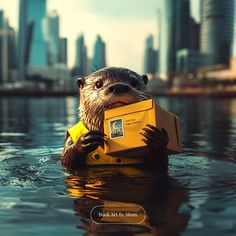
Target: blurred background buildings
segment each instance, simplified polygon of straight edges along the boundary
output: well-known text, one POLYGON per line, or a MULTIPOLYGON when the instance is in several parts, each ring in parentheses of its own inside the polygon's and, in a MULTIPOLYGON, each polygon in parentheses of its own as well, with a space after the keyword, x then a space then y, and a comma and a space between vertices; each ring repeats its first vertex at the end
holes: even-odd
POLYGON ((20 0, 19 5, 19 29, 17 35, 13 28, 9 26, 2 10, 0 10, 0 86, 4 89, 34 89, 54 91, 65 90, 70 90, 76 87, 74 78, 80 76, 85 76, 94 70, 102 68, 106 66, 106 60, 105 43, 100 36, 97 36, 94 46, 94 57, 91 59, 87 57, 87 49, 85 43, 85 39, 83 34, 79 35, 75 42, 76 46, 76 52, 75 65, 71 70, 67 65, 68 57, 67 53, 68 43, 68 39, 60 37, 60 17, 56 11, 47 13, 47 0, 20 0))
POLYGON ((235 0, 229 0, 225 1, 217 0, 200 0, 200 22, 197 24, 190 14, 190 0, 160 0, 160 8, 158 12, 159 26, 159 39, 158 52, 156 52, 157 59, 150 60, 147 58, 151 57, 147 53, 147 41, 146 45, 144 63, 145 72, 148 72, 152 78, 158 78, 154 84, 149 88, 154 91, 158 89, 162 89, 163 79, 169 87, 181 89, 185 87, 207 87, 218 88, 223 86, 223 89, 230 86, 236 91, 236 56, 233 52, 236 37, 235 24, 235 0), (152 61, 156 60, 156 66, 155 73, 153 72, 152 61))

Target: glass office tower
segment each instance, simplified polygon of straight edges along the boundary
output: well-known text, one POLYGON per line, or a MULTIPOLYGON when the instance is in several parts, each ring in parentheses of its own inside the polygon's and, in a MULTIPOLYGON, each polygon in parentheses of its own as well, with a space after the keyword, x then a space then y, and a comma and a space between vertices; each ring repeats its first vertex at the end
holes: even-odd
POLYGON ((202 19, 201 30, 200 46, 201 52, 210 55, 207 63, 208 65, 223 64, 228 64, 231 54, 232 46, 233 42, 234 26, 234 0, 228 0, 224 1, 220 0, 202 0, 201 7, 202 19))
POLYGON ((97 35, 96 41, 94 47, 94 53, 93 60, 92 64, 93 70, 97 70, 102 68, 105 67, 106 67, 106 59, 105 46, 106 46, 101 37, 102 36, 97 35))
POLYGON ((160 33, 159 52, 159 77, 165 79, 172 77, 175 73, 176 69, 176 51, 185 48, 189 48, 189 35, 190 17, 190 13, 189 0, 160 0, 160 30, 159 35, 160 33))
POLYGON ((47 47, 48 61, 49 65, 54 65, 59 63, 59 51, 60 47, 59 28, 59 17, 56 11, 54 10, 48 15, 45 22, 46 22, 45 28, 46 28, 47 47))
POLYGON ((157 51, 154 49, 153 44, 153 35, 149 35, 146 39, 145 44, 144 61, 144 73, 148 73, 155 74, 156 72, 156 67, 157 51))
POLYGON ((25 76, 26 64, 33 65, 47 65, 47 46, 45 38, 43 31, 43 20, 46 15, 46 0, 20 0, 19 24, 18 41, 18 56, 19 74, 19 78, 22 82, 25 76))
POLYGON ((19 17, 19 22, 18 41, 18 62, 19 80, 21 82, 25 80, 26 68, 26 43, 27 35, 26 37, 27 31, 27 0, 20 0, 19 17))
MULTIPOLYGON (((3 51, 2 44, 3 35, 1 34, 0 34, 0 84, 3 80, 2 75, 2 64, 3 66, 2 59, 2 55, 3 51)), ((0 31, 3 30, 4 20, 4 13, 1 9, 0 11, 0 31)))
POLYGON ((29 58, 29 64, 32 65, 47 65, 47 44, 45 38, 45 36, 43 30, 43 19, 45 18, 46 14, 46 0, 28 0, 26 1, 27 5, 27 23, 33 23, 33 31, 31 41, 30 53, 29 58))
POLYGON ((78 36, 76 40, 76 60, 75 67, 77 68, 78 72, 79 75, 83 76, 87 74, 87 47, 85 45, 84 35, 82 34, 78 36))
POLYGON ((59 49, 60 55, 59 53, 60 57, 59 62, 65 65, 67 65, 67 38, 60 38, 59 48, 61 49, 59 49))
POLYGON ((160 29, 159 56, 159 76, 164 79, 167 79, 168 75, 169 72, 174 71, 175 65, 175 41, 174 43, 175 29, 174 25, 175 19, 175 13, 173 9, 175 8, 176 1, 174 0, 161 0, 160 19, 160 29))

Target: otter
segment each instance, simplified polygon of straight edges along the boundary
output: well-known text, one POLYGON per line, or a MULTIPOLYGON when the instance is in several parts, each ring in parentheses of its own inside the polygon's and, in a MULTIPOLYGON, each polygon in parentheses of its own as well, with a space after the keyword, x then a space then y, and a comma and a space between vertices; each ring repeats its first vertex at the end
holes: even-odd
MULTIPOLYGON (((64 167, 71 170, 77 169, 86 166, 86 159, 89 153, 95 150, 99 147, 103 147, 106 138, 103 129, 104 111, 108 109, 119 107, 149 99, 151 97, 147 89, 148 77, 145 75, 140 75, 135 72, 125 68, 113 67, 107 67, 99 70, 83 78, 78 79, 77 83, 79 88, 80 100, 79 112, 80 116, 80 121, 86 128, 88 130, 74 141, 68 131, 63 151, 61 157, 61 162, 64 167)), ((147 124, 140 134, 140 138, 146 143, 149 148, 148 156, 142 157, 141 163, 139 163, 143 168, 147 168, 152 170, 156 170, 162 173, 167 173, 168 169, 168 164, 167 145, 169 140, 167 131, 164 129, 159 129, 149 124, 147 124)))

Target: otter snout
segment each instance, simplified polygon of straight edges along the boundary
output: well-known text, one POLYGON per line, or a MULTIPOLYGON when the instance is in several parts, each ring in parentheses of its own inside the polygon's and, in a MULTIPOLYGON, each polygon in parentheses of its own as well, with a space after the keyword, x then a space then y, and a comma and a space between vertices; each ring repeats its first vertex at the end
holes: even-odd
POLYGON ((127 85, 120 83, 115 83, 117 84, 110 85, 107 89, 105 93, 108 94, 119 94, 126 93, 130 91, 130 87, 127 85))

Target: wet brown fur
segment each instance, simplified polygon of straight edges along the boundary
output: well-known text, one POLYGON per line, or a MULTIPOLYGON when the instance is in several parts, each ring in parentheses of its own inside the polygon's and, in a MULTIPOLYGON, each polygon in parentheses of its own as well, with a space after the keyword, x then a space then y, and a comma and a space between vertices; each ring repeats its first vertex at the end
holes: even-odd
MULTIPOLYGON (((90 130, 98 130, 103 132, 104 111, 110 107, 113 102, 120 101, 125 102, 129 104, 149 99, 151 95, 149 95, 146 87, 147 81, 147 76, 142 76, 128 69, 111 67, 97 71, 86 77, 78 80, 78 84, 80 88, 80 104, 79 109, 80 119, 86 127, 90 130), (129 93, 113 94, 108 92, 109 88, 116 83, 123 84, 129 86, 129 93), (102 88, 96 88, 97 81, 98 82, 103 84, 102 88)), ((75 168, 85 165, 86 155, 78 155, 79 151, 76 149, 79 149, 68 134, 66 141, 64 149, 62 155, 61 161, 64 166, 68 168, 72 167, 75 168)))

